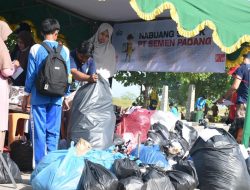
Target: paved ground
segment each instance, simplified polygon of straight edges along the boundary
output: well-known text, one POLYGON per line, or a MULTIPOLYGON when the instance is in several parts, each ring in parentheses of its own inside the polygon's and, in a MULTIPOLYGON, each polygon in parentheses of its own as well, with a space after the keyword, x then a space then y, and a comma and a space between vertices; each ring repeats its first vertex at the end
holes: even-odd
MULTIPOLYGON (((23 183, 21 184, 17 184, 17 189, 15 190, 32 190, 31 186, 29 184, 30 174, 24 173, 26 174, 22 174, 23 183)), ((0 190, 9 190, 14 189, 14 186, 11 184, 0 184, 0 190)))

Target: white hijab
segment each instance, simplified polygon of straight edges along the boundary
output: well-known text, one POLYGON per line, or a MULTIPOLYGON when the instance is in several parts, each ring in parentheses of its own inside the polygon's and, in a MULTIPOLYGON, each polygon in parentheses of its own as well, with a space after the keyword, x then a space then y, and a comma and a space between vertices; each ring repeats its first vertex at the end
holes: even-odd
POLYGON ((93 37, 88 41, 91 41, 93 43, 94 47, 93 58, 96 65, 97 73, 99 73, 103 78, 108 79, 108 78, 113 77, 116 72, 116 59, 115 50, 112 44, 111 43, 111 38, 113 30, 112 26, 110 24, 106 23, 102 23, 99 27, 97 31, 93 37), (109 35, 109 39, 108 42, 103 44, 99 43, 98 38, 99 34, 102 32, 106 31, 107 30, 109 35))

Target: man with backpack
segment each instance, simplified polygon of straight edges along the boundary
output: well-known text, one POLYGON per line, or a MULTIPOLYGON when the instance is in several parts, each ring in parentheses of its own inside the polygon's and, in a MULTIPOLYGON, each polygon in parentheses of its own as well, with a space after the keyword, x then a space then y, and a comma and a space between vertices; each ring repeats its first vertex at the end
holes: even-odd
POLYGON ((70 72, 70 66, 69 51, 67 47, 59 45, 56 40, 60 29, 60 25, 56 19, 47 18, 42 23, 42 35, 44 36, 44 40, 42 44, 37 44, 33 45, 29 53, 27 73, 25 84, 25 95, 23 99, 22 108, 26 112, 28 96, 31 95, 31 124, 33 144, 33 152, 35 164, 38 164, 39 162, 47 152, 53 151, 57 149, 60 131, 63 97, 69 94, 68 76, 70 72))

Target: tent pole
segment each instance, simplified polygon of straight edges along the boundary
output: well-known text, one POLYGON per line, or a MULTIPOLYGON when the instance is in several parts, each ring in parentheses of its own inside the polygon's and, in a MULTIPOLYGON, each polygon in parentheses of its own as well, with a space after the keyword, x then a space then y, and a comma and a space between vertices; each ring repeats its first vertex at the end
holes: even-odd
POLYGON ((244 123, 243 134, 243 140, 242 142, 247 149, 249 145, 250 133, 250 97, 249 99, 250 93, 250 88, 249 86, 248 93, 248 98, 246 110, 246 115, 244 123))

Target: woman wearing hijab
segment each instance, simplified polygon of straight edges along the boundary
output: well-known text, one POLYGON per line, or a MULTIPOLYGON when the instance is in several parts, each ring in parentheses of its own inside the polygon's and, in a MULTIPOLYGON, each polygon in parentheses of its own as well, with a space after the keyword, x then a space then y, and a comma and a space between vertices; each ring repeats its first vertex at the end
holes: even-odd
POLYGON ((111 87, 112 82, 112 78, 116 72, 116 57, 115 50, 112 44, 111 43, 111 38, 113 31, 113 29, 111 25, 107 23, 102 23, 95 34, 89 41, 93 43, 93 58, 96 65, 97 73, 98 73, 104 78, 109 81, 111 87))
POLYGON ((17 43, 18 49, 15 54, 13 58, 13 60, 18 60, 23 71, 14 81, 13 79, 13 85, 18 86, 25 86, 25 82, 27 70, 27 66, 29 53, 31 46, 34 45, 34 41, 31 32, 26 31, 22 31, 18 33, 17 38, 17 43))
POLYGON ((9 87, 7 77, 11 76, 15 71, 15 67, 19 64, 18 61, 16 61, 12 63, 9 52, 4 42, 12 32, 8 25, 8 24, 3 21, 0 21, 0 90, 0 113, 1 117, 0 122, 0 149, 1 153, 3 150, 5 135, 5 131, 8 130, 8 120, 9 100, 9 87))

